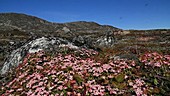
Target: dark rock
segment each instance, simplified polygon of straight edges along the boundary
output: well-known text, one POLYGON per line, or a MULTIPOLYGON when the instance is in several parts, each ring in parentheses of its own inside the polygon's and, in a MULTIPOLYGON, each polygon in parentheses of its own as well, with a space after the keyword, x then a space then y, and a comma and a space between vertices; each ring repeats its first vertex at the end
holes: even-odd
POLYGON ((85 41, 83 37, 81 36, 77 36, 79 37, 74 37, 73 39, 73 43, 78 46, 81 46, 85 44, 85 41))

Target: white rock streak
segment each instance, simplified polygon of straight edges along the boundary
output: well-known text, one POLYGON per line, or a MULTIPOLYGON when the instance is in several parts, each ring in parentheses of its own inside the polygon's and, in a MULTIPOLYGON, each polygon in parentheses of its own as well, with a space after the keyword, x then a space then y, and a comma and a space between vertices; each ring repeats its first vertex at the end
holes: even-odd
POLYGON ((111 45, 114 43, 114 38, 112 37, 107 37, 109 38, 105 37, 101 37, 95 42, 99 43, 100 46, 111 45))

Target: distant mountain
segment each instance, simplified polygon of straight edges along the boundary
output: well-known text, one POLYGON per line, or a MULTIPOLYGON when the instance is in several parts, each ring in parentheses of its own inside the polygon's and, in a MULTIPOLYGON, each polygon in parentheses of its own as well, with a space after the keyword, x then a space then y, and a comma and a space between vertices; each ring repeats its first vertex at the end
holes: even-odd
POLYGON ((38 31, 42 30, 47 31, 54 30, 54 26, 52 26, 53 24, 47 21, 36 17, 23 14, 13 13, 1 13, 0 16, 0 24, 6 26, 10 27, 10 29, 16 29, 24 31, 34 31, 34 30, 38 31))
POLYGON ((106 35, 106 33, 110 32, 109 35, 113 34, 113 32, 122 30, 108 25, 100 25, 94 22, 90 22, 82 21, 66 23, 55 23, 49 22, 40 18, 24 14, 14 13, 1 13, 0 16, 0 30, 1 32, 8 31, 6 34, 10 34, 15 33, 12 31, 20 31, 16 33, 25 34, 28 36, 34 37, 49 36, 57 36, 62 37, 68 39, 72 41, 72 37, 76 37, 82 34, 85 35, 92 35, 95 37, 106 35))
MULTIPOLYGON (((92 30, 96 30, 99 29, 106 28, 105 24, 104 26, 98 24, 94 22, 88 22, 82 21, 66 23, 55 23, 49 22, 45 20, 41 19, 37 17, 24 14, 14 13, 1 13, 0 16, 0 24, 3 25, 10 27, 14 29, 16 29, 24 31, 41 32, 53 32, 59 30, 59 29, 62 30, 62 28, 67 26, 67 27, 72 29, 73 30, 90 30, 88 29, 92 30)), ((114 29, 119 29, 111 26, 109 27, 113 30, 114 29)))

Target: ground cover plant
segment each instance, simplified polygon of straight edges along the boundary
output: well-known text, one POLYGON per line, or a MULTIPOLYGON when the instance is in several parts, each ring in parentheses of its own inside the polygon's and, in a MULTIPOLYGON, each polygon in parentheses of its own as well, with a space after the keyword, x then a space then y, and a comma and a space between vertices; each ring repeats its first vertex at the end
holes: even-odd
POLYGON ((43 51, 38 52, 33 54, 28 54, 20 65, 16 68, 8 75, 10 79, 9 82, 3 84, 0 89, 0 94, 3 96, 18 96, 22 95, 33 96, 107 96, 120 95, 129 96, 133 95, 140 96, 147 96, 153 95, 155 96, 170 95, 170 55, 166 54, 163 54, 155 52, 147 52, 142 54, 138 56, 138 60, 119 59, 113 59, 109 58, 108 53, 99 53, 93 50, 82 49, 76 50, 72 49, 66 46, 64 52, 56 53, 56 55, 51 55, 43 51))

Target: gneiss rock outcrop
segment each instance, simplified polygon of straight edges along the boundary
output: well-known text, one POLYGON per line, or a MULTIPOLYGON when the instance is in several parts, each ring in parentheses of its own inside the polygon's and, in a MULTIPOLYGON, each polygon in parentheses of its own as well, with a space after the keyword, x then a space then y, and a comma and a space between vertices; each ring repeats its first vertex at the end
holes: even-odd
POLYGON ((0 74, 1 72, 1 76, 2 75, 6 73, 12 68, 17 66, 21 63, 22 63, 23 58, 27 55, 26 54, 30 53, 34 53, 42 50, 52 52, 56 52, 60 50, 62 50, 60 49, 64 46, 68 46, 72 48, 77 49, 78 47, 73 45, 69 42, 60 38, 48 38, 42 37, 37 39, 30 41, 32 42, 27 43, 24 45, 17 49, 12 51, 12 52, 8 58, 5 62, 2 68, 0 74))
POLYGON ((36 17, 23 14, 13 13, 1 13, 0 16, 0 56, 1 56, 0 60, 0 64, 1 74, 5 74, 6 72, 12 68, 17 66, 20 64, 27 53, 37 52, 38 50, 57 51, 59 50, 59 46, 65 44, 68 46, 73 46, 74 44, 74 48, 82 47, 95 49, 97 50, 103 47, 111 47, 115 42, 114 32, 119 32, 122 30, 120 29, 106 25, 100 25, 94 22, 87 22, 83 21, 66 23, 52 23, 42 19, 36 17))

